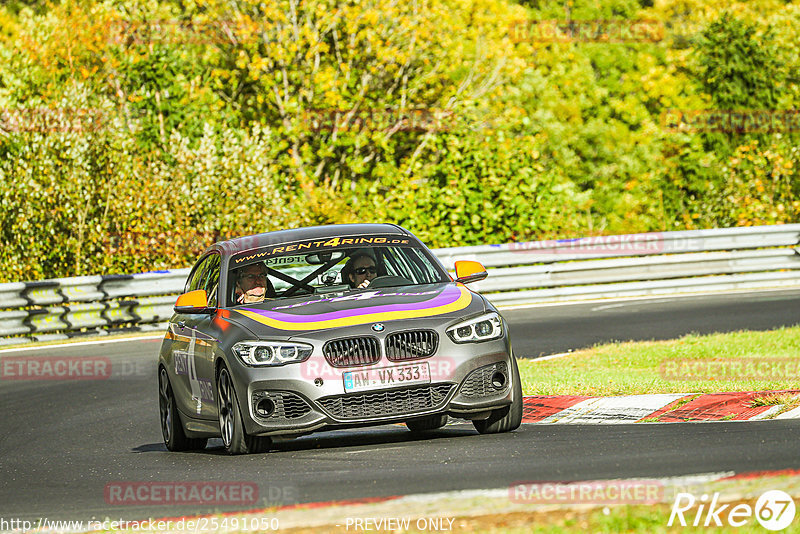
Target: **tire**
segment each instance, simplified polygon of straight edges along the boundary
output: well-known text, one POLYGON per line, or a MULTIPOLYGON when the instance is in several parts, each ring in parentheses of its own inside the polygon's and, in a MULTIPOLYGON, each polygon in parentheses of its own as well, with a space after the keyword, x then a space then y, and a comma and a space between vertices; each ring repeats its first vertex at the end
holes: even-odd
POLYGON ((448 419, 448 415, 439 415, 438 414, 416 419, 414 419, 404 422, 410 431, 415 432, 420 432, 438 429, 446 425, 448 419))
POLYGON ((223 363, 217 377, 217 403, 220 426, 220 431, 224 446, 227 452, 232 455, 268 452, 272 440, 268 437, 251 436, 247 434, 244 427, 234 386, 229 372, 223 363))
POLYGON ((473 420, 473 425, 480 434, 488 434, 509 432, 515 430, 520 426, 522 418, 522 394, 521 381, 518 368, 515 357, 511 354, 512 372, 512 401, 510 406, 505 407, 492 411, 491 415, 485 420, 473 420))
POLYGON ((207 438, 188 438, 185 434, 169 379, 166 370, 162 367, 159 373, 159 402, 161 429, 165 445, 169 451, 177 451, 200 450, 205 448, 207 443, 207 438))

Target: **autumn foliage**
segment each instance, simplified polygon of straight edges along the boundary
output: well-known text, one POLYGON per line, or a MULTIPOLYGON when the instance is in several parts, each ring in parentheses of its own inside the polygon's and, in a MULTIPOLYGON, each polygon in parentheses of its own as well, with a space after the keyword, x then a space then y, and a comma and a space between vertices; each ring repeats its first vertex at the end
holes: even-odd
POLYGON ((228 237, 297 226, 364 221, 395 222, 411 229, 431 246, 452 246, 627 232, 800 222, 799 125, 741 130, 665 120, 677 111, 760 110, 790 112, 798 108, 800 2, 659 1, 611 0, 558 3, 493 0, 350 0, 40 1, 7 2, 0 15, 0 281, 141 271, 188 266, 209 243, 228 237))

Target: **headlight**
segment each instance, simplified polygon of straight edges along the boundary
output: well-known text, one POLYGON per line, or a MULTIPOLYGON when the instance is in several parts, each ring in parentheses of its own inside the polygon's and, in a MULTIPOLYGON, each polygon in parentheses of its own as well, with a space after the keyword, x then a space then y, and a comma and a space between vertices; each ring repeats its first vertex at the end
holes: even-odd
POLYGON ((304 343, 288 342, 254 341, 237 342, 231 349, 245 364, 253 366, 277 366, 289 363, 295 363, 304 361, 310 356, 313 350, 312 346, 304 343))
POLYGON ((502 320, 497 312, 492 312, 457 324, 447 329, 447 333, 455 343, 461 343, 486 341, 502 337, 503 333, 503 325, 502 320))

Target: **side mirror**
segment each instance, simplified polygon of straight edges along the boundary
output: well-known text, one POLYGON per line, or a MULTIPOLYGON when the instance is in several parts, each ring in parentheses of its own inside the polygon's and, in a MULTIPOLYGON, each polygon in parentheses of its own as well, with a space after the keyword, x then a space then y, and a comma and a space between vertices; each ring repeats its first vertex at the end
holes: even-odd
POLYGON ((196 314, 209 313, 213 312, 213 308, 208 308, 207 295, 205 290, 194 290, 179 296, 174 307, 175 313, 186 314, 196 314))
POLYGON ((456 278, 456 282, 467 283, 479 281, 485 279, 488 275, 485 267, 480 262, 465 260, 460 260, 455 262, 456 278))

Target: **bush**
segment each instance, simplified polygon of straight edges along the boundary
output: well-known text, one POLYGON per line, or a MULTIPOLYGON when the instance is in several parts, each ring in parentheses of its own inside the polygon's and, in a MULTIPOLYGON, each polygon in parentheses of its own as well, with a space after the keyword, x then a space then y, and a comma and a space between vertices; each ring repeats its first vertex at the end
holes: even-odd
POLYGON ((0 281, 185 267, 214 240, 282 228, 354 221, 384 221, 402 223, 435 247, 602 234, 798 221, 797 132, 723 135, 668 127, 663 117, 670 110, 697 110, 733 107, 797 109, 800 89, 793 76, 800 60, 792 51, 800 35, 800 5, 773 0, 758 3, 640 2, 635 0, 577 1, 566 4, 480 0, 425 0, 418 2, 320 0, 263 2, 259 0, 183 2, 127 0, 110 2, 22 0, 0 7, 0 229, 0 281), (574 20, 658 20, 667 32, 661 41, 620 42, 536 42, 519 33, 519 21, 567 18, 574 20))

